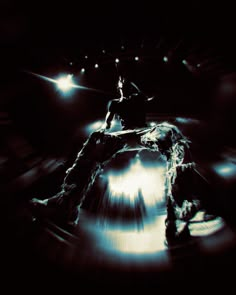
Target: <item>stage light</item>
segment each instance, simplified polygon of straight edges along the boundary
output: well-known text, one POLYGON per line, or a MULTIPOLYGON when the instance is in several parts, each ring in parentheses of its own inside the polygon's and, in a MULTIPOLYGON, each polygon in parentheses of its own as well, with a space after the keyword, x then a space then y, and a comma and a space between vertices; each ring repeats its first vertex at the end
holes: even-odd
POLYGON ((85 72, 85 68, 82 68, 81 71, 81 73, 84 73, 85 72))
POLYGON ((115 60, 115 63, 119 63, 119 59, 117 57, 115 60))
POLYGON ((94 67, 97 68, 100 66, 97 64, 96 63, 94 67))
POLYGON ((182 62, 185 66, 187 63, 187 61, 186 60, 182 60, 182 62))
POLYGON ((139 61, 139 57, 137 55, 135 58, 135 61, 139 61))
POLYGON ((109 173, 108 176, 109 189, 111 194, 111 202, 119 202, 121 197, 125 199, 129 204, 135 204, 135 202, 142 193, 146 207, 152 207, 164 200, 165 180, 165 167, 158 165, 143 165, 139 158, 136 158, 133 162, 128 169, 120 173, 109 173))
POLYGON ((70 90, 73 86, 72 75, 68 74, 67 76, 61 77, 57 80, 57 87, 64 92, 66 92, 70 90))
POLYGON ((163 59, 164 62, 168 62, 168 57, 166 56, 164 56, 163 59))

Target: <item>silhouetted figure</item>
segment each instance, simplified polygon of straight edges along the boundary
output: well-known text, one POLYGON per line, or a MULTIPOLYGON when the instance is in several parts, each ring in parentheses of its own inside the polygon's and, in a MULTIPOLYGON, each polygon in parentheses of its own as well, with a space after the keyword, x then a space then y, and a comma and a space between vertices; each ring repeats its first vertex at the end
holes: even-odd
MULTIPOLYGON (((88 191, 92 186, 97 175, 108 162, 119 153, 131 150, 137 150, 148 149, 154 151, 158 151, 167 159, 167 217, 166 222, 168 238, 174 239, 178 237, 176 222, 181 214, 176 214, 177 202, 177 195, 173 192, 178 179, 178 170, 191 169, 193 163, 186 156, 189 152, 189 142, 176 126, 164 122, 151 127, 147 127, 145 115, 145 105, 152 98, 147 98, 132 82, 127 82, 120 78, 118 84, 120 95, 119 99, 111 101, 105 121, 105 130, 100 130, 93 133, 88 139, 79 153, 72 167, 68 169, 59 193, 52 197, 45 200, 34 199, 30 202, 33 206, 35 216, 48 217, 57 221, 57 222, 77 224, 79 217, 79 210, 82 205, 88 191), (115 115, 120 119, 122 126, 122 130, 117 132, 107 132, 115 115)), ((188 197, 184 194, 180 196, 183 200, 188 197)), ((186 212, 186 216, 191 214, 186 212)))

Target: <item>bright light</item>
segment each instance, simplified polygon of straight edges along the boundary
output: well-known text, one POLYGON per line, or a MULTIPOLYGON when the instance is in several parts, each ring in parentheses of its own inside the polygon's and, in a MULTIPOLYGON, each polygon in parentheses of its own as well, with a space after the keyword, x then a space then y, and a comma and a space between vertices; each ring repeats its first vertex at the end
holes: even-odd
POLYGON ((137 55, 135 58, 135 61, 139 61, 139 57, 137 55))
POLYGON ((153 127, 157 125, 158 124, 154 122, 150 122, 150 126, 153 127))
POLYGON ((182 60, 182 62, 185 66, 187 63, 187 61, 186 60, 182 60))
POLYGON ((85 55, 85 59, 88 59, 88 57, 89 56, 85 55))
POLYGON ((100 66, 97 64, 96 63, 94 67, 97 68, 100 66))
POLYGON ((214 169, 217 174, 226 179, 235 179, 236 175, 236 165, 234 163, 228 162, 222 162, 224 163, 219 163, 215 165, 214 164, 214 169))
POLYGON ((162 215, 157 218, 150 224, 145 224, 144 231, 139 231, 119 229, 113 228, 115 229, 110 229, 106 230, 102 236, 103 240, 103 244, 107 247, 111 246, 110 247, 110 251, 127 254, 153 254, 165 249, 167 248, 164 243, 165 239, 165 221, 166 215, 162 215))
POLYGON ((165 182, 165 168, 156 164, 151 166, 144 166, 138 158, 136 158, 127 170, 121 173, 112 173, 108 174, 108 179, 109 189, 111 193, 112 202, 118 202, 122 198, 126 199, 129 203, 133 204, 142 193, 145 205, 151 207, 164 200, 165 182))
POLYGON ((81 73, 84 73, 85 72, 85 68, 82 68, 81 71, 81 73))
POLYGON ((115 60, 116 63, 119 63, 119 59, 117 57, 115 60))
POLYGON ((164 62, 168 62, 168 57, 166 56, 164 56, 163 59, 164 62))
POLYGON ((69 90, 73 87, 72 75, 67 75, 67 76, 59 78, 57 81, 57 84, 58 88, 65 92, 69 90))

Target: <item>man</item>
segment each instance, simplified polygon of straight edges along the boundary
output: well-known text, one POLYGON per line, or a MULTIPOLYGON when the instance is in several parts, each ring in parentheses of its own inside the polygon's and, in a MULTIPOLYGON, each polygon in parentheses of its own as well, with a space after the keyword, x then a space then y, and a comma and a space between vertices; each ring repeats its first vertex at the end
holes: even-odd
POLYGON ((92 186, 97 175, 106 164, 118 153, 130 150, 136 150, 147 149, 159 152, 166 157, 169 175, 167 184, 168 204, 167 229, 168 235, 175 238, 176 234, 176 218, 174 210, 174 200, 172 195, 172 186, 176 179, 177 168, 191 166, 185 158, 188 147, 188 141, 182 134, 177 127, 167 123, 162 123, 148 128, 146 121, 146 113, 145 111, 146 103, 152 99, 147 98, 137 87, 134 83, 126 81, 120 78, 118 84, 118 89, 120 93, 120 98, 111 101, 105 121, 105 130, 100 130, 92 134, 85 143, 78 155, 72 167, 68 169, 59 193, 52 197, 45 200, 34 199, 30 202, 33 208, 33 214, 37 217, 48 217, 58 222, 77 224, 79 217, 79 210, 82 205, 88 191, 92 186), (122 126, 122 130, 117 132, 107 132, 106 130, 110 129, 114 116, 118 116, 122 126))
POLYGON ((144 95, 133 82, 129 82, 124 79, 120 77, 118 83, 118 89, 120 93, 120 98, 112 100, 109 106, 108 112, 106 118, 106 129, 109 129, 111 127, 111 123, 115 115, 118 116, 122 126, 122 130, 132 129, 145 127, 147 126, 146 121, 146 104, 153 99, 153 97, 149 98, 144 95))

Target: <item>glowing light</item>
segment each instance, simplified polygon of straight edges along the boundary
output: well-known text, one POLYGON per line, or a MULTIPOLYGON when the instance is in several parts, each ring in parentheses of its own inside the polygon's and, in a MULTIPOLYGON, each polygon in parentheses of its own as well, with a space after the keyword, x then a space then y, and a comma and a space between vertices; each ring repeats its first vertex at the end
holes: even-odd
POLYGON ((139 57, 137 55, 135 58, 135 61, 139 61, 139 57))
POLYGON ((231 179, 236 178, 236 165, 234 163, 228 162, 224 162, 226 163, 220 163, 214 166, 214 169, 218 175, 219 174, 222 178, 223 177, 227 179, 231 179))
POLYGON ((125 48, 122 44, 121 49, 122 50, 126 49, 125 48))
POLYGON ((104 50, 102 50, 102 53, 105 54, 107 52, 104 50))
POLYGON ((85 59, 88 59, 88 55, 85 55, 85 59))
POLYGON ((67 76, 59 78, 57 81, 57 84, 58 88, 65 92, 69 90, 73 87, 72 75, 67 75, 67 76))
POLYGON ((61 90, 64 94, 65 95, 69 95, 73 89, 79 89, 92 91, 105 94, 105 92, 100 90, 86 87, 81 85, 75 84, 72 78, 72 75, 61 75, 55 79, 42 75, 31 72, 26 72, 28 73, 46 81, 57 85, 57 88, 61 90))
POLYGON ((115 60, 115 63, 119 63, 119 59, 117 57, 115 60))
POLYGON ((166 56, 164 56, 163 59, 164 62, 168 62, 168 57, 166 56))
POLYGON ((202 65, 199 63, 198 62, 197 67, 200 67, 202 65))
POLYGON ((97 68, 100 66, 97 64, 96 63, 94 67, 97 68))
POLYGON ((121 173, 112 173, 108 174, 108 179, 109 189, 111 193, 112 200, 110 201, 114 202, 118 201, 122 198, 126 199, 126 201, 130 203, 134 203, 141 193, 144 200, 145 205, 151 207, 164 200, 165 182, 165 168, 162 166, 157 166, 157 164, 154 166, 144 166, 138 158, 136 158, 127 170, 121 173))
POLYGON ((81 71, 81 73, 84 73, 85 72, 85 68, 82 68, 81 71))
POLYGON ((109 229, 104 232, 103 241, 104 245, 110 248, 110 251, 116 251, 121 253, 130 254, 153 254, 165 249, 166 249, 165 243, 165 222, 166 214, 157 217, 151 224, 145 224, 145 228, 144 231, 136 231, 121 229, 109 229))
POLYGON ((187 63, 187 61, 186 60, 182 60, 182 62, 185 66, 187 63))
POLYGON ((157 125, 158 124, 154 122, 150 122, 150 126, 153 127, 157 125))

